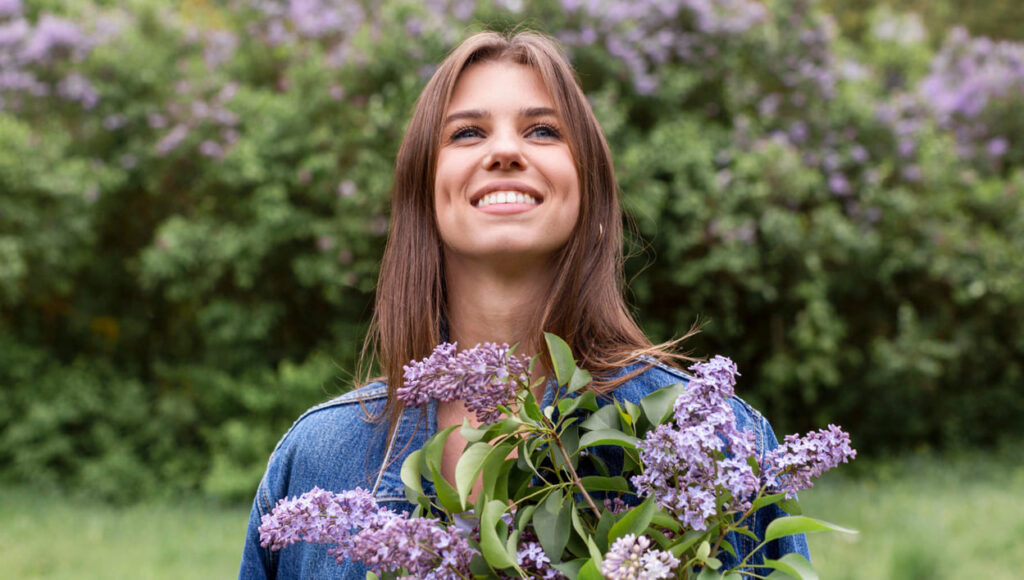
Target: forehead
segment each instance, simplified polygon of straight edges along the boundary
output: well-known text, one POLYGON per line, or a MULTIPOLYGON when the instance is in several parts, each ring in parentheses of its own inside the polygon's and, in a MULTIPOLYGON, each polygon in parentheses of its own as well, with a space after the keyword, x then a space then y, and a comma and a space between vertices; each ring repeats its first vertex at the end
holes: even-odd
POLYGON ((480 63, 475 63, 463 70, 456 82, 448 110, 450 114, 464 109, 505 110, 515 110, 541 107, 555 109, 555 104, 539 73, 529 66, 507 61, 487 61, 480 63))

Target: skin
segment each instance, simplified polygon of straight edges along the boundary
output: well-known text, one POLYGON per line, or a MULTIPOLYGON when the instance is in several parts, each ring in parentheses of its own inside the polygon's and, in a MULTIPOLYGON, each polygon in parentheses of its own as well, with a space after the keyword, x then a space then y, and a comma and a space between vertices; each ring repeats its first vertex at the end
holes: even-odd
MULTIPOLYGON (((434 202, 439 230, 443 241, 450 339, 467 348, 483 342, 520 343, 520 352, 531 353, 538 347, 527 342, 523 332, 536 304, 540 303, 555 273, 551 265, 554 254, 567 242, 579 217, 580 193, 575 164, 553 101, 536 72, 527 66, 505 62, 485 62, 468 67, 457 82, 442 132, 436 173, 434 202), (528 194, 536 203, 497 203, 482 207, 478 201, 493 189, 528 194)), ((454 468, 465 443, 457 429, 448 440, 442 459, 442 473, 453 480, 454 468)), ((438 415, 439 428, 461 424, 465 417, 473 418, 460 401, 439 404, 438 415)))

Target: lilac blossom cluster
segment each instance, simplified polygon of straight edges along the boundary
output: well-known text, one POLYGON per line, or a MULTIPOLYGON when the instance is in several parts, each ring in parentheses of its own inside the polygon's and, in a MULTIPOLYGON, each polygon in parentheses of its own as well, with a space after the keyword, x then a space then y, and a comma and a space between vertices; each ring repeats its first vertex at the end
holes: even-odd
POLYGON ((502 416, 497 406, 508 405, 514 400, 519 386, 529 384, 529 359, 514 354, 507 344, 484 343, 472 348, 458 352, 456 343, 443 343, 438 345, 430 356, 418 362, 412 362, 404 368, 404 383, 397 391, 397 398, 408 406, 422 406, 432 399, 447 402, 463 399, 468 410, 475 412, 478 420, 484 423, 494 422, 502 416))
POLYGON ((611 55, 623 63, 631 76, 635 89, 642 94, 654 93, 659 84, 657 69, 672 60, 695 65, 717 56, 720 45, 744 33, 762 21, 766 13, 762 4, 752 0, 725 0, 712 2, 702 0, 561 0, 562 8, 568 13, 584 19, 581 27, 559 33, 559 38, 568 45, 583 46, 601 42, 611 55))
POLYGON ((650 540, 645 536, 638 537, 633 534, 628 534, 615 541, 604 558, 601 570, 602 575, 609 580, 656 580, 670 578, 675 568, 679 566, 680 561, 670 553, 662 550, 650 548, 651 544, 650 540))
POLYGON ((79 25, 69 20, 45 13, 41 14, 33 25, 25 16, 20 0, 0 0, 0 109, 18 109, 23 102, 23 96, 40 97, 51 95, 80 104, 83 108, 90 109, 96 106, 100 96, 93 84, 79 72, 67 72, 54 65, 66 63, 80 64, 99 42, 79 25), (38 72, 42 69, 54 69, 41 76, 38 72), (53 81, 46 77, 58 77, 53 81))
POLYGON ((1005 41, 994 41, 984 37, 972 38, 964 28, 956 28, 950 34, 940 51, 932 61, 929 73, 918 86, 918 93, 933 113, 940 126, 952 130, 956 138, 960 154, 966 157, 987 157, 995 162, 1007 154, 1013 136, 1005 134, 992 120, 1015 114, 1024 93, 1024 44, 1005 41))
POLYGON ((800 491, 811 488, 813 484, 812 479, 856 457, 856 451, 851 447, 849 434, 843 431, 837 426, 829 424, 828 428, 809 433, 802 437, 792 434, 786 436, 783 443, 769 454, 765 461, 763 478, 772 483, 773 488, 786 493, 788 498, 800 491))
POLYGON ((316 487, 296 498, 281 499, 271 513, 263 516, 259 530, 262 546, 278 550, 298 542, 334 544, 329 553, 340 563, 349 558, 376 570, 393 571, 404 569, 414 578, 442 580, 453 577, 468 576, 469 563, 475 553, 464 535, 456 529, 442 526, 436 519, 407 517, 378 506, 370 493, 359 488, 337 494, 316 487))
POLYGON ((351 40, 368 19, 360 2, 333 2, 329 0, 250 0, 246 3, 260 15, 249 27, 248 33, 272 46, 290 44, 305 40, 322 43, 327 55, 326 62, 329 66, 339 67, 350 61, 353 55, 351 40))
POLYGON ((728 492, 728 500, 721 506, 725 512, 740 512, 750 508, 750 500, 759 488, 759 480, 746 458, 757 456, 753 431, 739 431, 729 399, 734 395, 736 365, 726 357, 717 356, 707 362, 694 364, 691 369, 696 375, 674 404, 674 420, 651 431, 638 446, 645 473, 632 477, 632 482, 643 496, 652 496, 663 507, 692 529, 705 530, 708 518, 718 513, 720 495, 728 492))

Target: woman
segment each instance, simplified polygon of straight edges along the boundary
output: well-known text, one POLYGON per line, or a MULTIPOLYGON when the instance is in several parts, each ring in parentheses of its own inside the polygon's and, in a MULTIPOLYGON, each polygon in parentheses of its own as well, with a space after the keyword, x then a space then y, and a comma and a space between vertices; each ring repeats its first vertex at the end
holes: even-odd
MULTIPOLYGON (((296 544, 276 553, 260 547, 257 526, 280 498, 298 495, 316 486, 337 492, 359 486, 371 490, 379 503, 398 512, 409 510, 399 472, 403 459, 440 428, 460 424, 469 415, 461 402, 433 404, 424 411, 404 409, 394 396, 407 362, 424 358, 443 340, 469 347, 484 342, 519 344, 519 353, 541 353, 544 330, 563 337, 596 380, 598 392, 634 402, 658 388, 689 379, 668 363, 680 357, 650 343, 631 317, 622 296, 622 234, 616 182, 607 142, 566 60, 552 40, 529 31, 508 36, 487 31, 465 40, 440 66, 421 95, 397 158, 390 235, 382 262, 373 321, 363 357, 378 361, 386 377, 308 411, 297 421, 274 450, 254 502, 240 577, 365 578, 365 569, 348 561, 339 567, 324 545, 296 544)), ((738 426, 755 432, 762 453, 778 444, 767 422, 743 401, 733 400, 738 426)), ((444 451, 441 470, 450 479, 464 442, 455 430, 444 451)), ((777 541, 764 555, 775 558, 790 550, 808 554, 802 535, 777 541)), ((759 533, 779 513, 774 506, 759 511, 752 528, 759 533)), ((730 538, 740 557, 754 548, 755 541, 743 536, 730 538)), ((553 392, 537 392, 547 403, 553 392)))

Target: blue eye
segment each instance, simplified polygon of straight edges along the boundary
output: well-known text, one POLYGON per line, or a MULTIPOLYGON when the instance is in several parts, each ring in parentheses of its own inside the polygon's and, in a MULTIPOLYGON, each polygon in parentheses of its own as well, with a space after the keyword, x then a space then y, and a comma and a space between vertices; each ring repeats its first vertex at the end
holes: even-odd
POLYGON ((558 139, 562 136, 557 129, 548 125, 536 125, 530 129, 529 135, 542 138, 558 139))
POLYGON ((449 140, 454 141, 469 138, 477 138, 481 136, 481 132, 475 127, 462 127, 453 132, 449 140))

